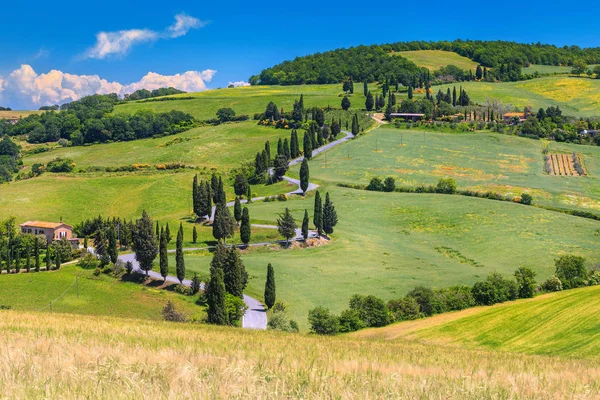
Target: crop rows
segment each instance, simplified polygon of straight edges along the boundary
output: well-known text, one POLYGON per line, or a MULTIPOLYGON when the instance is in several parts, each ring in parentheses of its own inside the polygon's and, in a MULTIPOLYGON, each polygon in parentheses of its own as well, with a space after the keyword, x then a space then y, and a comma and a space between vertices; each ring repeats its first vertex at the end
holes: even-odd
POLYGON ((548 161, 550 173, 551 175, 568 176, 580 176, 585 174, 581 168, 576 168, 575 163, 579 163, 579 157, 575 154, 571 155, 567 154, 551 154, 548 161))

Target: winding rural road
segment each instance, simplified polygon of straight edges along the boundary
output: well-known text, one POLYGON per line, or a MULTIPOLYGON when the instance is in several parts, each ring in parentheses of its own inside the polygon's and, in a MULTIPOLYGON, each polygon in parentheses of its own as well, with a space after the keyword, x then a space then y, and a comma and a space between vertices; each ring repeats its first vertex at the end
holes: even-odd
MULTIPOLYGON (((243 298, 244 302, 248 308, 243 317, 242 326, 247 329, 257 329, 262 330, 267 329, 267 322, 266 309, 260 301, 244 294, 243 298)), ((342 131, 346 136, 325 145, 317 149, 313 150, 313 156, 320 154, 353 138, 352 132, 342 131)), ((135 257, 134 253, 118 256, 124 262, 131 262, 135 271, 141 273, 145 273, 140 267, 135 257)), ((300 180, 284 176, 283 179, 292 184, 297 186, 296 190, 286 193, 286 195, 302 195, 303 193, 300 187, 300 180)), ((149 271, 148 275, 155 279, 162 280, 163 278, 157 271, 149 271)), ((301 163, 304 157, 302 156, 290 161, 289 165, 292 166, 301 163)), ((253 227, 272 229, 277 229, 277 226, 252 224, 253 227)), ((291 240, 297 241, 303 239, 301 229, 296 229, 296 237, 291 240)), ((213 247, 208 247, 188 248, 184 248, 183 251, 206 250, 213 247)), ((173 276, 167 276, 165 281, 178 284, 179 280, 173 276)), ((306 192, 318 189, 318 185, 310 182, 306 192)), ((260 246, 279 242, 252 243, 250 246, 260 246)), ((318 237, 316 231, 309 231, 309 237, 318 237)), ((191 280, 185 279, 182 283, 187 286, 191 286, 191 280)), ((210 221, 214 220, 214 216, 216 207, 213 207, 210 221)), ((265 197, 252 198, 252 201, 260 201, 265 199, 265 197)), ((234 207, 234 202, 228 202, 227 207, 234 207)), ((248 200, 241 200, 245 204, 248 200)), ((169 250, 170 253, 176 250, 169 250)))

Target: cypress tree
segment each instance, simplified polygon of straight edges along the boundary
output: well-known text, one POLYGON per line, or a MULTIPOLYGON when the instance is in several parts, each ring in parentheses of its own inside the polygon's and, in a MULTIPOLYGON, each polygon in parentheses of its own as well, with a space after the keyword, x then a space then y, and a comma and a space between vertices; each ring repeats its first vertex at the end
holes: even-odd
MULTIPOLYGON (((19 273, 20 271, 20 258, 21 260, 20 249, 17 247, 16 246, 14 253, 15 251, 15 273, 19 273)), ((57 253, 58 255, 58 252, 57 253)))
POLYGON ((211 279, 207 285, 205 293, 208 305, 207 316, 208 323, 220 325, 228 325, 228 315, 226 309, 226 293, 224 281, 224 274, 222 268, 217 268, 213 271, 211 271, 211 279))
POLYGON ((303 219, 302 226, 301 231, 302 229, 302 235, 305 241, 306 239, 307 241, 309 234, 309 217, 307 209, 305 209, 305 211, 303 219))
POLYGON ((291 157, 291 152, 288 140, 286 137, 283 142, 283 154, 286 158, 289 161, 291 157))
MULTIPOLYGON (((140 265, 140 267, 148 276, 148 271, 152 270, 153 266, 153 262, 157 255, 158 251, 158 244, 152 228, 152 221, 146 211, 144 209, 141 219, 136 221, 135 232, 133 236, 133 251, 134 249, 136 259, 140 265)), ((168 223, 165 232, 168 242, 168 223)))
POLYGON ((212 190, 211 186, 207 180, 205 183, 205 191, 204 191, 206 195, 205 200, 203 215, 207 215, 210 219, 212 216, 212 190))
POLYGON ((159 234, 159 223, 160 222, 156 221, 155 234, 157 238, 159 234))
POLYGON ((160 274, 163 278, 164 282, 166 282, 166 278, 168 275, 168 256, 166 236, 164 230, 165 229, 161 229, 159 243, 159 258, 160 274))
POLYGON ((226 246, 219 242, 215 248, 213 253, 213 257, 210 264, 210 270, 211 276, 216 269, 224 270, 228 255, 228 250, 226 246))
POLYGON ((304 136, 303 145, 304 158, 310 160, 312 156, 312 146, 311 139, 308 132, 305 132, 304 136))
POLYGON ((199 191, 198 184, 198 178, 197 174, 195 174, 193 179, 192 188, 192 206, 194 214, 198 216, 200 215, 200 209, 199 204, 200 206, 199 198, 198 189, 199 191))
POLYGON ((264 299, 265 303, 270 310, 275 303, 276 299, 276 292, 274 272, 272 265, 269 262, 267 269, 267 275, 266 279, 264 295, 264 299))
POLYGON ((247 192, 246 196, 247 200, 247 203, 251 203, 252 202, 252 198, 251 187, 249 184, 247 187, 247 192))
POLYGON ((264 167, 264 168, 263 172, 268 170, 267 169, 270 167, 271 163, 268 155, 266 151, 264 149, 261 154, 262 160, 262 164, 264 167))
POLYGON ((219 241, 223 240, 226 244, 226 239, 233 236, 235 223, 227 207, 224 203, 218 203, 216 206, 215 217, 213 223, 213 237, 219 241))
POLYGON ((351 131, 354 136, 358 135, 359 131, 359 127, 358 118, 356 114, 355 114, 352 119, 352 131, 351 131))
POLYGON ((194 275, 191 281, 190 290, 191 288, 191 294, 194 295, 198 293, 200 291, 201 287, 201 283, 200 279, 196 273, 194 273, 194 275))
POLYGON ((39 242, 37 238, 35 238, 34 245, 34 249, 35 267, 35 271, 38 272, 40 271, 40 259, 39 246, 39 242))
POLYGON ((296 223, 293 217, 288 208, 286 208, 283 214, 280 214, 277 220, 278 231, 280 235, 284 236, 289 246, 290 239, 295 237, 295 230, 297 227, 296 223))
POLYGON ((266 164, 268 168, 272 166, 272 158, 271 154, 270 141, 266 141, 265 144, 265 150, 267 162, 266 164))
POLYGON ((217 198, 218 202, 223 203, 221 204, 226 204, 226 196, 224 188, 224 184, 223 183, 221 175, 219 178, 218 187, 218 196, 217 198))
POLYGON ((176 272, 178 280, 182 283, 185 278, 185 264, 183 250, 183 230, 182 223, 180 223, 179 232, 178 230, 176 245, 176 272))
POLYGON ((197 242, 197 230, 195 225, 193 228, 192 236, 193 242, 195 245, 197 242))
POLYGON ((392 120, 392 116, 393 108, 391 98, 391 94, 384 115, 386 120, 391 122, 392 120))
POLYGON ((297 158, 299 154, 297 138, 297 133, 295 129, 291 131, 290 146, 290 157, 293 159, 297 158))
POLYGON ((277 155, 281 155, 284 154, 283 149, 283 145, 282 140, 280 137, 278 140, 277 151, 277 155))
POLYGON ((26 248, 26 265, 25 263, 26 271, 29 273, 31 270, 31 262, 30 253, 30 249, 29 244, 26 248))
POLYGON ((114 227, 111 223, 110 229, 109 227, 108 248, 108 254, 112 263, 114 264, 117 262, 118 256, 117 243, 115 231, 114 227))
POLYGON ((319 191, 317 191, 315 196, 314 209, 313 222, 317 230, 319 235, 321 235, 323 231, 323 215, 322 202, 319 191))
POLYGON ((85 234, 84 239, 83 246, 86 251, 88 248, 88 236, 86 235, 85 234))
POLYGON ((216 196, 217 196, 219 188, 219 183, 218 178, 214 172, 211 177, 210 185, 211 189, 212 196, 212 200, 215 205, 218 201, 216 196))
POLYGON ((239 197, 237 197, 235 198, 234 209, 234 217, 238 225, 239 225, 240 222, 242 218, 242 210, 241 203, 239 197))
POLYGON ((323 209, 323 231, 328 235, 333 233, 335 225, 337 225, 338 220, 337 213, 333 204, 330 200, 329 193, 326 193, 326 198, 325 203, 323 209))
POLYGON ((60 255, 58 249, 55 249, 55 269, 58 270, 60 269, 61 265, 60 255))
MULTIPOLYGON (((51 260, 49 244, 47 242, 46 247, 46 271, 50 271, 51 267, 51 260)), ((10 265, 8 268, 9 268, 10 271, 10 265)))
POLYGON ((365 97, 366 97, 369 91, 368 90, 368 83, 366 79, 363 84, 363 92, 365 97))
POLYGON ((167 243, 170 243, 172 241, 172 237, 170 233, 170 230, 168 222, 166 225, 165 232, 166 237, 167 241, 167 243))
POLYGON ((375 96, 375 109, 379 111, 380 105, 379 95, 377 93, 375 96))
POLYGON ((240 232, 241 241, 247 246, 251 239, 251 226, 250 222, 249 211, 247 207, 244 207, 242 213, 240 232))
POLYGON ((375 103, 372 95, 370 91, 367 94, 365 104, 367 111, 371 111, 375 105, 375 103))
POLYGON ((245 267, 240 257, 239 251, 233 247, 228 250, 227 260, 223 269, 224 275, 224 281, 226 292, 243 299, 243 291, 245 288, 247 283, 248 277, 245 267))
POLYGON ((306 192, 309 186, 309 169, 308 162, 306 158, 304 158, 301 164, 300 171, 300 186, 303 192, 303 194, 306 194, 306 192))
POLYGON ((413 88, 414 87, 410 86, 408 88, 408 99, 412 100, 413 98, 413 88))

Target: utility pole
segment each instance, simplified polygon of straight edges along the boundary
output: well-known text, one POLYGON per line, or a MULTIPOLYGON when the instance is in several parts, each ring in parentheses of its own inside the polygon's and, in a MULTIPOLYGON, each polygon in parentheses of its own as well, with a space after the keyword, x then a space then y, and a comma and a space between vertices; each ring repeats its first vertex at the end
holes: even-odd
POLYGON ((79 298, 79 289, 78 280, 79 276, 77 276, 76 279, 76 286, 77 298, 79 298))

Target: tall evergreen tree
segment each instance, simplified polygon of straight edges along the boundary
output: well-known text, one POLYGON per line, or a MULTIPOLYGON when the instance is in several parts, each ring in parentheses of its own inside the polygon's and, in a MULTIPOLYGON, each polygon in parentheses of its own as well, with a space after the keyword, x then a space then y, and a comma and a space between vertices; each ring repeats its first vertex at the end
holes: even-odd
POLYGON ((160 222, 156 221, 155 230, 155 234, 158 238, 159 232, 159 223, 160 222))
POLYGON ((366 97, 369 92, 368 87, 368 83, 366 79, 363 83, 363 93, 365 97, 366 97))
POLYGON ((296 236, 295 231, 297 227, 296 223, 293 217, 288 208, 286 208, 283 214, 280 214, 277 220, 278 231, 280 235, 284 236, 289 246, 290 239, 296 236))
POLYGON ((205 295, 207 300, 208 307, 207 314, 207 319, 208 323, 219 325, 226 325, 229 323, 226 308, 226 291, 224 281, 224 272, 220 267, 211 272, 211 278, 206 287, 205 295))
POLYGON ((29 245, 27 245, 25 250, 26 254, 25 253, 26 258, 26 262, 25 267, 27 272, 29 273, 31 270, 31 251, 29 245))
POLYGON ((217 176, 214 172, 211 177, 210 185, 211 189, 212 196, 212 200, 215 205, 218 201, 216 196, 218 195, 219 189, 219 181, 217 176))
POLYGON ((457 95, 456 88, 454 85, 452 95, 452 105, 455 107, 457 104, 457 95))
POLYGON ((195 245, 197 242, 197 229, 195 225, 193 228, 192 236, 192 240, 195 245))
POLYGON ((166 224, 165 233, 168 244, 169 243, 172 241, 172 237, 170 231, 169 225, 168 222, 166 224))
POLYGON ((478 65, 476 69, 476 77, 479 81, 480 80, 483 78, 483 71, 481 65, 478 65))
POLYGON ((241 203, 239 197, 236 197, 234 205, 234 218, 236 221, 239 226, 239 224, 242 218, 242 208, 241 203))
POLYGON ((291 157, 291 152, 288 140, 286 137, 283 142, 283 154, 286 158, 289 161, 291 157))
POLYGON ((248 181, 245 176, 241 174, 237 174, 235 178, 234 185, 234 191, 237 197, 238 196, 242 196, 246 194, 247 193, 247 189, 248 181))
POLYGON ((301 164, 300 171, 300 187, 302 190, 304 195, 306 192, 309 186, 309 169, 308 162, 306 158, 304 158, 301 164))
POLYGON ((315 121, 316 123, 317 121, 318 127, 324 126, 323 125, 325 121, 324 113, 323 109, 319 108, 316 108, 315 121))
POLYGON ((243 298, 243 291, 245 288, 247 283, 248 277, 245 267, 240 257, 239 251, 234 246, 228 250, 227 262, 226 260, 224 271, 224 280, 226 291, 231 294, 240 298, 243 298))
MULTIPOLYGON (((50 271, 51 267, 52 258, 51 257, 49 244, 47 242, 46 247, 45 258, 46 270, 46 271, 50 271)), ((8 263, 9 266, 8 267, 10 273, 10 263, 8 263)))
POLYGON ((270 145, 270 141, 266 141, 265 144, 265 151, 267 159, 267 167, 271 167, 272 165, 272 158, 270 145))
POLYGON ((249 211, 247 207, 244 207, 242 213, 240 232, 241 241, 246 245, 248 245, 251 239, 251 226, 250 222, 249 211))
POLYGON ((297 134, 296 130, 294 129, 291 134, 290 145, 290 157, 293 159, 297 158, 299 155, 298 141, 297 134))
POLYGON ((334 228, 337 224, 338 220, 337 213, 333 204, 330 199, 329 193, 326 193, 326 197, 325 202, 323 209, 323 231, 328 235, 334 232, 334 228))
POLYGON ((193 211, 195 215, 200 216, 200 204, 199 195, 198 178, 197 174, 195 174, 193 179, 192 188, 192 205, 193 211))
POLYGON ((373 96, 370 91, 367 94, 365 104, 367 111, 372 111, 375 105, 375 103, 373 97, 373 96))
POLYGON ((180 225, 177 236, 176 247, 176 274, 178 279, 182 284, 185 277, 185 263, 183 249, 183 227, 181 222, 180 225))
POLYGON ((40 263, 39 240, 36 238, 35 237, 34 244, 34 252, 35 266, 35 270, 36 272, 40 272, 40 263))
POLYGON ((413 88, 414 87, 410 86, 408 88, 408 99, 411 100, 413 99, 413 88))
POLYGON ((267 274, 264 293, 264 299, 265 303, 270 310, 275 303, 276 299, 276 287, 275 282, 274 271, 270 262, 267 268, 267 274))
POLYGON ((359 133, 359 127, 358 118, 356 114, 355 114, 352 119, 352 129, 351 131, 354 136, 357 136, 359 133))
POLYGON ((347 110, 351 107, 351 103, 349 98, 346 96, 344 96, 343 100, 342 98, 341 106, 343 110, 347 110))
POLYGON ((102 256, 107 252, 106 247, 106 239, 104 229, 100 226, 95 233, 94 236, 94 250, 95 254, 101 257, 102 256))
POLYGON ((281 155, 284 154, 283 149, 283 143, 281 138, 278 139, 277 150, 277 155, 281 155))
POLYGON ((115 264, 117 261, 118 257, 118 253, 116 236, 114 226, 111 224, 108 231, 108 254, 112 263, 115 264))
POLYGON ((394 110, 393 111, 393 107, 391 99, 391 93, 384 115, 386 120, 391 122, 392 120, 392 114, 394 110))
POLYGON ((213 257, 210 264, 210 272, 212 276, 213 272, 217 269, 225 270, 228 254, 228 248, 224 244, 219 242, 215 248, 213 253, 213 257))
POLYGON ((323 231, 323 209, 321 197, 319 191, 317 191, 315 196, 314 209, 313 222, 317 230, 319 235, 321 235, 323 231))
POLYGON ((55 255, 54 259, 55 263, 55 270, 59 270, 61 266, 60 252, 59 252, 57 248, 55 248, 55 255))
POLYGON ((218 203, 216 206, 215 217, 213 223, 213 237, 219 241, 223 240, 224 243, 226 243, 226 239, 233 236, 234 232, 235 223, 225 203, 218 203))
POLYGON ((83 247, 86 251, 88 248, 88 237, 86 234, 84 237, 83 247))
POLYGON ((203 215, 207 215, 210 218, 212 215, 212 190, 211 186, 208 181, 205 181, 205 190, 202 192, 205 193, 205 201, 203 204, 204 206, 203 215))
POLYGON ((221 175, 219 178, 218 187, 218 193, 217 202, 219 202, 223 204, 226 204, 226 196, 224 188, 224 184, 223 183, 221 175))
POLYGON ((168 275, 168 254, 166 236, 164 230, 165 229, 161 229, 159 240, 159 258, 160 274, 163 278, 165 283, 168 275))
POLYGON ((301 230, 302 230, 302 235, 305 241, 306 240, 307 240, 309 236, 309 217, 307 209, 305 209, 301 230))
MULTIPOLYGON (((157 239, 155 236, 152 225, 152 220, 144 209, 141 218, 136 221, 135 229, 135 233, 133 236, 133 249, 135 253, 135 257, 139 264, 141 269, 148 275, 148 271, 152 270, 154 260, 158 253, 158 248, 157 239)), ((168 231, 168 223, 166 228, 168 231)))
POLYGON ((252 202, 252 198, 251 187, 252 186, 248 185, 247 189, 246 200, 247 198, 247 203, 251 203, 252 202))
POLYGON ((305 132, 304 137, 303 144, 303 148, 304 158, 310 160, 312 157, 312 145, 310 136, 308 132, 305 132))
MULTIPOLYGON (((19 273, 20 271, 20 264, 21 256, 19 247, 16 247, 14 251, 15 253, 15 273, 19 273)), ((57 254, 59 253, 57 252, 56 252, 57 254)))

